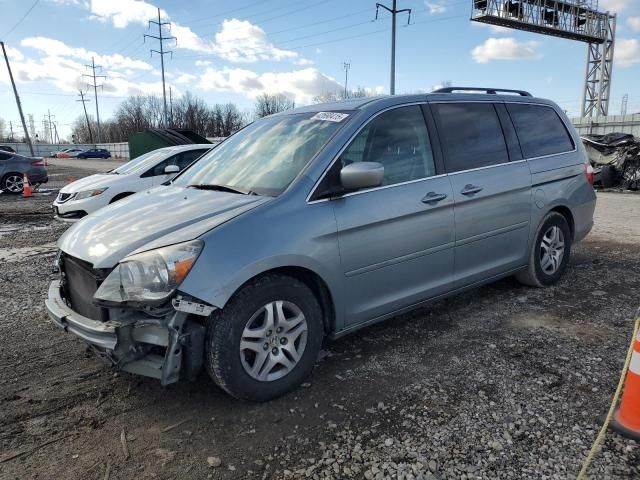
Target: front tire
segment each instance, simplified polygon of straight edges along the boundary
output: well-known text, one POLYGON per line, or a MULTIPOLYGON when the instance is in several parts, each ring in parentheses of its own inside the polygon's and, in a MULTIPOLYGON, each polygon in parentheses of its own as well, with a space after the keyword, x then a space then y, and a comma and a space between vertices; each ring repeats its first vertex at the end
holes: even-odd
POLYGON ((536 287, 546 287, 556 284, 564 273, 570 257, 572 240, 570 227, 565 217, 557 212, 550 212, 543 219, 538 229, 530 252, 527 270, 516 274, 516 279, 526 285, 536 287))
POLYGON ((313 292, 303 283, 294 278, 278 274, 267 274, 252 281, 243 287, 228 302, 224 309, 217 311, 208 319, 205 361, 208 373, 215 383, 235 398, 263 402, 279 397, 298 387, 311 372, 321 347, 324 333, 321 308, 313 292))

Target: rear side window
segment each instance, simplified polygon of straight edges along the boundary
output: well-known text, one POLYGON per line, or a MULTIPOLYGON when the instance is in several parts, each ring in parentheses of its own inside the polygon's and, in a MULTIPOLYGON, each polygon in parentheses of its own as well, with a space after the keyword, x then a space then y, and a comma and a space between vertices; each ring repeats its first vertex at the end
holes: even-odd
POLYGON ((509 161, 506 143, 498 116, 492 103, 445 103, 432 105, 438 124, 438 131, 445 154, 445 163, 448 173, 505 163, 509 161))
POLYGON ((545 106, 522 104, 507 104, 507 108, 514 124, 525 159, 572 151, 575 146, 564 124, 553 108, 545 106))
POLYGON ((9 160, 12 156, 11 154, 3 153, 5 152, 0 152, 0 160, 9 160))

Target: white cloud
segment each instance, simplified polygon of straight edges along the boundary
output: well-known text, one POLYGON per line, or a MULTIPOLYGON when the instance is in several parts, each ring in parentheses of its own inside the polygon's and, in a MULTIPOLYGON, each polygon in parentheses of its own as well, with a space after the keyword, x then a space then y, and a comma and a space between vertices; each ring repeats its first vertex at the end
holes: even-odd
MULTIPOLYGON (((278 48, 271 43, 263 29, 249 21, 232 18, 223 20, 222 29, 215 34, 215 39, 204 38, 200 36, 189 27, 172 22, 171 33, 177 39, 176 48, 217 55, 226 60, 235 63, 250 63, 262 60, 271 60, 275 61, 288 60, 299 65, 309 65, 311 61, 301 57, 297 52, 278 48)), ((103 22, 110 22, 117 28, 123 28, 132 23, 147 25, 147 21, 157 17, 157 7, 143 0, 91 0, 89 7, 91 17, 103 22)), ((171 18, 166 11, 161 9, 160 16, 163 21, 167 21, 171 18)))
MULTIPOLYGON (((143 0, 91 0, 89 8, 93 18, 104 22, 111 21, 115 28, 124 28, 131 23, 136 23, 146 25, 149 20, 157 17, 158 12, 157 7, 143 0)), ((167 12, 161 9, 161 18, 168 18, 167 12)))
POLYGON ((542 56, 535 51, 538 43, 534 41, 524 42, 519 42, 510 36, 506 38, 489 38, 483 44, 479 45, 472 50, 472 54, 473 60, 477 63, 488 63, 497 60, 510 60, 537 59, 542 56))
MULTIPOLYGON (((85 66, 92 56, 96 57, 96 62, 102 64, 105 68, 103 73, 108 77, 103 81, 103 90, 106 95, 122 96, 160 93, 162 85, 160 81, 146 82, 137 82, 130 79, 143 70, 144 75, 154 71, 149 64, 120 55, 100 55, 82 48, 71 47, 57 40, 44 37, 28 37, 21 42, 22 46, 35 49, 43 53, 40 59, 26 58, 21 51, 10 49, 8 54, 12 56, 12 69, 17 80, 21 82, 46 82, 61 91, 69 93, 76 93, 81 89, 86 89, 86 79, 81 75, 88 72, 85 66)), ((0 69, 0 83, 8 83, 9 79, 4 70, 0 69)))
POLYGON ((95 59, 96 63, 105 68, 122 69, 153 70, 152 66, 146 62, 128 57, 119 54, 109 55, 100 55, 95 52, 89 51, 83 48, 79 48, 71 47, 58 40, 46 37, 29 37, 21 40, 21 45, 25 47, 30 47, 40 51, 49 56, 71 57, 85 61, 91 61, 92 57, 95 59))
POLYGON ((446 12, 447 11, 447 7, 445 4, 426 1, 425 0, 425 4, 431 15, 441 14, 446 12))
POLYGON ((640 17, 631 17, 627 19, 627 22, 632 29, 637 32, 640 32, 640 17))
POLYGON ((212 62, 207 60, 199 60, 195 61, 195 66, 198 67, 204 67, 212 65, 212 62))
POLYGON ((599 4, 600 10, 607 10, 613 13, 621 11, 625 9, 633 3, 638 0, 600 0, 599 4))
POLYGON ((195 75, 187 73, 180 73, 175 79, 175 83, 180 84, 188 84, 194 82, 198 77, 195 75))
POLYGON ((251 63, 260 60, 272 60, 279 61, 288 59, 300 64, 306 64, 307 60, 300 58, 297 52, 276 48, 268 39, 264 30, 248 21, 233 19, 224 19, 221 31, 216 34, 213 49, 217 55, 231 62, 238 63, 251 63))
POLYGON ((625 67, 631 66, 636 64, 640 64, 640 40, 636 39, 617 39, 615 48, 614 57, 615 63, 620 66, 625 67))
POLYGON ((327 93, 341 91, 342 86, 332 78, 313 68, 309 68, 287 72, 274 73, 270 72, 260 74, 246 69, 226 67, 220 70, 209 68, 201 75, 198 87, 203 90, 231 91, 244 94, 253 98, 263 93, 276 94, 283 94, 299 103, 308 103, 316 96, 327 93))

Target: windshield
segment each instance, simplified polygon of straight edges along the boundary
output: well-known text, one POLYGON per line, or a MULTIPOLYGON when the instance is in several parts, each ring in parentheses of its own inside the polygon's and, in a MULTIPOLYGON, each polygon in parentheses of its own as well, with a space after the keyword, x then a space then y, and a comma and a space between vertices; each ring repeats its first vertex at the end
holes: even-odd
POLYGON ((155 165, 158 161, 163 160, 173 150, 164 148, 162 149, 155 150, 146 153, 133 159, 121 166, 111 171, 110 173, 121 174, 129 174, 150 168, 155 165))
POLYGON ((281 194, 294 179, 315 156, 332 136, 348 119, 349 114, 333 112, 329 113, 322 112, 318 113, 295 114, 261 119, 239 131, 203 157, 200 161, 175 180, 173 184, 184 186, 223 186, 243 192, 253 192, 260 195, 275 196, 281 194))

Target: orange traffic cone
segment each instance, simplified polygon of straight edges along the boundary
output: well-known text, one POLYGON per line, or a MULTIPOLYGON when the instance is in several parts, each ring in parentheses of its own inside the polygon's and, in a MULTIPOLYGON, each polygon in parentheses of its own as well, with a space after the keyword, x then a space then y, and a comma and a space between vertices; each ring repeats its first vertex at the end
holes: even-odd
POLYGON ((27 174, 23 174, 23 198, 28 198, 33 196, 33 191, 29 182, 27 174))
POLYGON ((634 348, 627 373, 622 398, 619 409, 615 412, 610 426, 616 431, 626 436, 636 440, 640 440, 640 332, 639 330, 634 344, 634 348))

